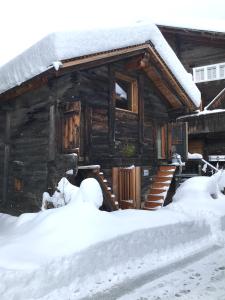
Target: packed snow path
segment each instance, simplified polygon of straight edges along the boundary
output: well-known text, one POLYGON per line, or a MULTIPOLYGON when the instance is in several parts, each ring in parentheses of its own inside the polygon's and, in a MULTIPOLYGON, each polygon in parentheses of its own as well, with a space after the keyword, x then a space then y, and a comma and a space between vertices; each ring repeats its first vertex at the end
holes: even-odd
POLYGON ((82 300, 99 300, 103 299, 112 300, 169 300, 173 299, 190 300, 204 300, 220 300, 225 299, 225 288, 224 284, 225 278, 225 248, 223 247, 215 246, 179 261, 153 271, 151 271, 140 276, 122 283, 103 293, 99 293, 92 296, 83 298, 82 300))

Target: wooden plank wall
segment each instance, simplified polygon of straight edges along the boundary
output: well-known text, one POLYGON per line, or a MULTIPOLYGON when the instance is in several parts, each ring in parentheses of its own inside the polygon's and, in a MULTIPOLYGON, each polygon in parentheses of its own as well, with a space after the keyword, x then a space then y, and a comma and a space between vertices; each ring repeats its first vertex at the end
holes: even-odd
MULTIPOLYGON (((195 67, 213 64, 225 62, 225 39, 218 40, 215 36, 215 39, 212 35, 210 39, 200 35, 187 35, 183 33, 183 31, 176 32, 174 29, 174 33, 163 33, 166 39, 177 55, 181 61, 188 72, 192 74, 192 68, 195 67)), ((203 102, 203 107, 207 105, 220 91, 224 88, 225 80, 218 81, 214 81, 199 83, 197 85, 201 91, 202 95, 203 102)))
MULTIPOLYGON (((27 93, 12 100, 12 106, 11 153, 10 161, 8 205, 13 206, 16 212, 39 210, 40 206, 42 193, 48 189, 50 183, 52 187, 65 171, 61 165, 57 167, 57 162, 61 161, 62 149, 58 146, 62 144, 59 125, 62 105, 65 102, 81 101, 81 157, 80 164, 100 164, 110 183, 112 176, 112 167, 120 166, 124 167, 134 165, 149 169, 149 175, 142 177, 142 186, 148 186, 150 178, 154 173, 158 163, 156 150, 155 135, 157 125, 168 122, 168 104, 148 77, 142 72, 138 70, 126 70, 127 60, 117 62, 89 69, 70 72, 54 79, 46 85, 27 93), (113 71, 122 72, 138 80, 142 89, 140 94, 142 115, 112 108, 113 71), (14 189, 15 179, 23 179, 22 191, 15 194, 14 189), (54 131, 54 122, 56 126, 54 131)), ((0 127, 3 123, 4 114, 0 113, 0 127)), ((0 146, 0 153, 2 162, 2 147, 0 146)), ((2 138, 0 129, 0 145, 2 138)))

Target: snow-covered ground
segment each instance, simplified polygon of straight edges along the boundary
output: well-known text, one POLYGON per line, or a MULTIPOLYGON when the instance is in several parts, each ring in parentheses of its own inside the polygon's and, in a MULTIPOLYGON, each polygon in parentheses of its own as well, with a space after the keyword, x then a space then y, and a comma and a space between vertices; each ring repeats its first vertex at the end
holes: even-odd
MULTIPOLYGON (((59 193, 53 196, 57 199, 64 198, 67 205, 56 209, 42 211, 38 213, 24 214, 19 217, 14 217, 0 214, 0 288, 1 300, 20 300, 33 299, 50 300, 85 299, 112 289, 117 285, 127 282, 133 278, 137 278, 160 269, 167 268, 169 264, 175 264, 203 252, 209 251, 216 245, 222 247, 225 243, 224 235, 225 227, 225 197, 220 191, 225 185, 223 172, 219 172, 211 177, 196 177, 185 182, 177 191, 172 204, 155 212, 132 210, 117 211, 112 213, 100 211, 98 209, 102 202, 102 195, 98 183, 93 179, 87 179, 83 181, 80 188, 74 187, 64 178, 59 184, 59 193)), ((174 290, 178 295, 182 287, 174 286, 174 290)), ((140 293, 138 297, 128 299, 141 299, 140 293)), ((158 291, 155 295, 162 296, 158 291)), ((224 277, 224 272, 219 272, 224 277)), ((180 276, 177 282, 181 282, 180 276)))

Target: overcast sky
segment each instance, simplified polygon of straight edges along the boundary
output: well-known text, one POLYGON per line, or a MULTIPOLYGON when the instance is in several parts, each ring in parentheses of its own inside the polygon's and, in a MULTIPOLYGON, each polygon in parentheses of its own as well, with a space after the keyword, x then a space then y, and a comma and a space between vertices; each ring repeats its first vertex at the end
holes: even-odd
POLYGON ((0 66, 16 55, 50 32, 71 28, 84 28, 110 26, 116 26, 123 23, 127 23, 144 19, 150 19, 156 22, 178 25, 193 24, 199 25, 204 24, 210 28, 223 28, 225 32, 225 0, 141 0, 136 1, 128 0, 33 0, 1 0, 0 35, 1 42, 0 47, 0 66))

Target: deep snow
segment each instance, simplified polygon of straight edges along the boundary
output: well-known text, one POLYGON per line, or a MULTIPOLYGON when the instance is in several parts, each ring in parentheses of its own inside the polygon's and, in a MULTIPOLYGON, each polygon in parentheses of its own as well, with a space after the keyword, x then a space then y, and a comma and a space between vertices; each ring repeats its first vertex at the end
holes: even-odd
POLYGON ((208 248, 215 244, 224 244, 225 216, 225 196, 219 191, 224 185, 224 172, 220 172, 210 177, 199 177, 188 180, 177 190, 173 203, 166 207, 154 212, 135 210, 126 210, 110 213, 97 210, 102 200, 102 195, 98 183, 93 179, 85 179, 80 188, 72 187, 64 178, 59 184, 59 189, 68 202, 67 206, 31 214, 24 214, 19 217, 14 217, 2 214, 0 216, 0 273, 1 277, 0 288, 1 300, 10 299, 22 300, 29 299, 55 300, 60 299, 78 299, 112 287, 130 278, 158 268, 208 248))

